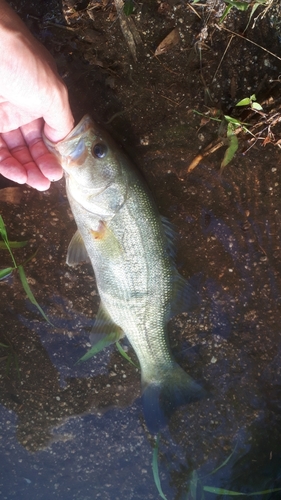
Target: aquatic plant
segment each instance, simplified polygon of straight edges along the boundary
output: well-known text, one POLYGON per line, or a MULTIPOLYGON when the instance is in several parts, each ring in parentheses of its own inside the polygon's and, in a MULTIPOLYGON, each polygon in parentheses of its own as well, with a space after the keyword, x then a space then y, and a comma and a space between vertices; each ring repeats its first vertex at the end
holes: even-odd
MULTIPOLYGON (((275 488, 247 493, 230 490, 221 487, 209 486, 205 484, 205 479, 216 474, 221 469, 226 466, 232 457, 236 450, 236 446, 233 451, 229 455, 221 464, 208 474, 202 477, 199 476, 196 470, 193 471, 186 493, 185 500, 204 500, 204 493, 210 493, 216 495, 222 495, 232 497, 251 497, 270 494, 276 492, 281 491, 281 488, 275 488)), ((152 469, 155 484, 160 496, 163 500, 168 500, 163 491, 161 486, 161 482, 159 474, 158 455, 159 457, 159 442, 160 438, 158 433, 153 450, 152 469)))

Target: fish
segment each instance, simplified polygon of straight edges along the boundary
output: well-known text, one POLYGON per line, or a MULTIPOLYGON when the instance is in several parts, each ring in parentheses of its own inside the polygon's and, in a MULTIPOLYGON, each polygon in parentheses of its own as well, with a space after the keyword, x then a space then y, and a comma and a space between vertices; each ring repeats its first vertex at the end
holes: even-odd
POLYGON ((167 324, 172 317, 184 311, 189 311, 199 306, 197 289, 179 274, 175 265, 175 230, 168 220, 160 216, 155 202, 141 174, 109 134, 100 127, 89 115, 85 115, 74 129, 61 142, 53 143, 45 137, 45 145, 58 157, 64 172, 67 197, 78 228, 69 245, 66 260, 71 267, 85 261, 91 262, 94 271, 100 302, 93 329, 90 336, 92 347, 88 354, 92 354, 126 336, 135 351, 140 365, 141 373, 143 411, 148 429, 154 433, 168 423, 170 417, 177 407, 201 399, 206 393, 203 387, 184 371, 173 357, 169 344, 167 324))

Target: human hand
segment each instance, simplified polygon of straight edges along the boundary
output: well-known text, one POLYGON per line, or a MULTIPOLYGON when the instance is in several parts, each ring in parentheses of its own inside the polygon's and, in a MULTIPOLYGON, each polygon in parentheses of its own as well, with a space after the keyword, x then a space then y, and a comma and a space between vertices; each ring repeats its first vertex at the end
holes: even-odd
POLYGON ((41 191, 48 189, 51 181, 61 179, 63 172, 57 158, 48 151, 43 141, 42 132, 53 142, 61 140, 68 134, 73 127, 74 121, 69 105, 67 89, 58 75, 54 61, 48 51, 34 38, 20 19, 4 0, 0 0, 0 173, 9 179, 21 184, 25 183, 41 191))

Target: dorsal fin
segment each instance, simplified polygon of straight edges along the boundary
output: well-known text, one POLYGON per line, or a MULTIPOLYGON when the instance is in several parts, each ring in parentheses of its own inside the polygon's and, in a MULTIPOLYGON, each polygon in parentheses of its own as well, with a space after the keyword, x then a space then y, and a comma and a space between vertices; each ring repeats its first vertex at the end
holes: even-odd
POLYGON ((161 216, 161 220, 167 240, 167 251, 171 258, 174 260, 176 255, 176 243, 178 239, 178 233, 175 225, 169 221, 166 217, 161 216))

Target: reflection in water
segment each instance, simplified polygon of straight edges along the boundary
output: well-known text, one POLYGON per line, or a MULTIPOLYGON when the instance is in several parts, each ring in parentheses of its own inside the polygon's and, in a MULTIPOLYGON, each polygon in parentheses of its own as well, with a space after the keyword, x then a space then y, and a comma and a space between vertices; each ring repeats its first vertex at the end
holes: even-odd
MULTIPOLYGON (((182 183, 175 178, 173 192, 182 193, 181 199, 169 195, 166 212, 172 207, 172 218, 179 228, 181 238, 179 261, 186 276, 202 271, 201 309, 189 315, 183 314, 170 323, 171 347, 181 366, 197 380, 205 381, 210 390, 210 397, 177 411, 160 437, 159 464, 162 488, 169 500, 198 499, 204 485, 238 491, 251 492, 281 487, 280 451, 281 447, 280 423, 281 351, 280 320, 280 235, 281 185, 279 172, 267 166, 242 169, 228 168, 222 180, 212 168, 201 165, 182 183), (194 488, 196 474, 198 478, 196 494, 194 488), (211 472, 224 464, 215 474, 211 472)), ((103 498, 113 500, 158 498, 151 471, 151 457, 153 442, 145 427, 139 402, 139 374, 113 348, 105 350, 87 364, 74 364, 87 349, 88 331, 99 306, 90 267, 85 265, 75 270, 68 269, 64 263, 65 248, 75 228, 68 220, 67 205, 61 203, 57 188, 53 187, 49 193, 24 194, 22 219, 27 223, 23 228, 17 216, 18 208, 1 206, 1 212, 13 236, 23 233, 37 243, 44 239, 36 258, 26 269, 38 300, 58 329, 43 322, 36 312, 29 309, 15 276, 10 283, 1 282, 1 343, 8 337, 18 358, 20 374, 12 366, 7 376, 4 361, 1 365, 1 403, 7 409, 1 413, 2 439, 1 459, 5 465, 0 484, 3 498, 33 498, 82 499, 103 498), (42 199, 47 222, 44 228, 39 228, 38 215, 42 208, 42 199)), ((281 498, 276 494, 252 496, 257 500, 281 498)), ((228 498, 204 491, 205 499, 228 498)))

